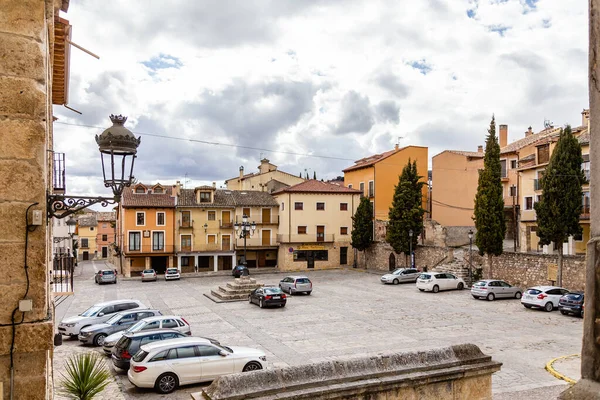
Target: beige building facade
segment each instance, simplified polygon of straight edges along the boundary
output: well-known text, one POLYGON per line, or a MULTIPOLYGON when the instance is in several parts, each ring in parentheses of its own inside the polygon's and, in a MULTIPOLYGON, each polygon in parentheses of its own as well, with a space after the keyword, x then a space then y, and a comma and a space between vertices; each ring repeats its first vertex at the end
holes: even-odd
POLYGON ((314 180, 309 181, 277 191, 273 195, 279 207, 279 229, 278 240, 279 244, 278 267, 282 270, 303 270, 332 268, 348 265, 353 265, 355 256, 351 246, 352 218, 359 204, 361 192, 350 188, 314 180))
POLYGON ((272 193, 282 188, 302 183, 305 179, 295 175, 279 170, 277 166, 273 164, 267 159, 263 158, 258 168, 258 173, 254 173, 244 174, 244 168, 242 165, 239 170, 239 176, 231 179, 225 180, 226 188, 230 190, 249 190, 262 191, 272 193))

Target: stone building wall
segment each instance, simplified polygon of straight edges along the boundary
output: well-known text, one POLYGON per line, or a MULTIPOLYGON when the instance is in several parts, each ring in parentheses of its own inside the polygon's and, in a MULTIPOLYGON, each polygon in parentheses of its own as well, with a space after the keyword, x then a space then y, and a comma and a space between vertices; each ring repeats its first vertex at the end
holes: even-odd
MULTIPOLYGON (((549 285, 554 284, 548 278, 548 265, 553 264, 557 264, 558 256, 554 255, 533 254, 506 252, 501 255, 496 257, 492 257, 492 272, 493 278, 505 280, 510 283, 524 288, 539 285, 549 285)), ((585 256, 563 256, 563 287, 572 290, 585 290, 585 256)), ((488 276, 489 267, 486 255, 482 259, 484 267, 484 277, 488 276)))
MULTIPOLYGON (((16 1, 2 0, 0 4, 0 119, 0 136, 3 140, 0 149, 0 246, 0 270, 4 273, 0 286, 0 325, 12 324, 12 316, 15 309, 14 374, 13 399, 43 399, 51 397, 51 358, 53 346, 53 320, 48 275, 48 266, 51 259, 51 246, 47 243, 51 235, 51 225, 46 222, 46 189, 51 178, 49 165, 52 146, 51 57, 54 34, 54 16, 62 2, 49 0, 24 0, 16 1), (32 300, 33 310, 23 314, 18 311, 19 301, 25 297, 32 300), (33 212, 41 212, 42 225, 29 229, 25 242, 27 224, 32 224, 33 212), (28 267, 29 287, 26 275, 24 263, 28 267)), ((3 399, 10 399, 10 391, 12 326, 0 326, 0 381, 3 385, 3 399)))
MULTIPOLYGON (((357 252, 358 267, 362 268, 371 269, 382 271, 388 271, 390 268, 390 255, 393 254, 395 261, 395 267, 403 267, 410 264, 408 257, 403 254, 395 253, 390 245, 386 242, 375 242, 370 249, 364 252, 357 252)), ((453 251, 449 248, 434 246, 422 246, 418 245, 415 250, 415 263, 417 268, 423 269, 426 265, 430 271, 433 266, 443 262, 450 262, 452 259, 453 251)))
MULTIPOLYGON (((328 251, 328 259, 325 261, 321 261, 315 260, 314 266, 314 270, 321 269, 339 268, 341 266, 352 266, 354 262, 354 251, 349 242, 337 242, 335 243, 324 243, 320 246, 324 248, 323 249, 328 251), (347 247, 347 263, 344 265, 340 265, 340 247, 347 247)), ((278 251, 277 262, 277 267, 282 271, 311 271, 307 267, 307 261, 294 261, 293 256, 293 252, 289 249, 302 249, 300 244, 280 244, 278 251)))

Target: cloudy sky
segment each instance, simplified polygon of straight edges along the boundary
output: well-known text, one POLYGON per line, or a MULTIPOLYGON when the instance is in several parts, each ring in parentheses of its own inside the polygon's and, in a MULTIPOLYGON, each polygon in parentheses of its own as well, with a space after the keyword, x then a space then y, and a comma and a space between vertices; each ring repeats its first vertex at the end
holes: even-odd
POLYGON ((557 125, 580 125, 581 111, 587 107, 587 2, 582 0, 229 0, 164 1, 148 0, 75 0, 62 16, 73 24, 72 41, 101 56, 98 60, 76 49, 72 49, 69 106, 83 112, 82 116, 62 107, 55 107, 55 150, 66 153, 68 194, 108 195, 101 182, 100 158, 94 136, 110 125, 109 113, 128 115, 127 127, 142 137, 134 174, 140 181, 168 184, 186 180, 189 186, 235 177, 241 165, 248 172, 255 171, 262 155, 292 174, 316 171, 318 178, 333 178, 357 159, 393 148, 395 143, 428 146, 430 157, 446 149, 476 150, 483 143, 492 113, 499 123, 509 125, 509 142, 521 138, 529 125, 538 132, 546 119, 557 125))

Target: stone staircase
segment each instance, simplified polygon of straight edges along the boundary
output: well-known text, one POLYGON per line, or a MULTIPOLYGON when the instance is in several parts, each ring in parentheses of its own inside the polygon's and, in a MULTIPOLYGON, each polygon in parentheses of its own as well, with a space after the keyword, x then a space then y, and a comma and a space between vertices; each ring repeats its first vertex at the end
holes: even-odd
MULTIPOLYGON (((467 285, 467 286, 471 286, 472 283, 469 276, 469 267, 468 256, 469 258, 468 249, 458 248, 454 250, 454 255, 452 261, 436 266, 432 271, 439 272, 450 273, 454 275, 463 279, 467 285)), ((476 268, 478 267, 475 263, 472 268, 476 268)))
POLYGON ((219 286, 217 290, 211 290, 211 295, 221 301, 245 301, 248 299, 248 295, 255 289, 263 286, 263 283, 258 283, 255 279, 248 276, 243 276, 239 278, 235 278, 233 282, 229 282, 224 286, 219 286))

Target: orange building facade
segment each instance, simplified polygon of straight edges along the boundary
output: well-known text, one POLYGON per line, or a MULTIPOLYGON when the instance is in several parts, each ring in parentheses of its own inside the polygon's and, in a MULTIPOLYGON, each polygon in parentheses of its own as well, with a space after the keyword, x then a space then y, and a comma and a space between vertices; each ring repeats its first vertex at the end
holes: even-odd
POLYGON ((111 247, 116 241, 116 212, 99 212, 97 215, 97 234, 96 241, 97 259, 107 259, 111 251, 111 247))
POLYGON ((119 229, 122 234, 120 243, 123 271, 124 276, 134 276, 143 270, 149 268, 155 269, 158 274, 164 273, 166 268, 175 266, 175 243, 174 239, 175 225, 175 198, 172 187, 159 185, 146 185, 139 183, 133 187, 125 189, 123 195, 119 212, 119 229))
MULTIPOLYGON (((428 169, 428 148, 419 146, 409 146, 401 148, 397 146, 393 150, 383 153, 370 156, 356 161, 354 165, 343 170, 344 174, 344 186, 359 190, 363 196, 367 196, 373 205, 375 220, 387 221, 390 208, 392 204, 393 195, 403 169, 407 164, 409 160, 416 161, 418 174, 422 177, 422 181, 427 183, 428 169)), ((423 186, 423 208, 427 210, 428 194, 427 185, 423 186)))

